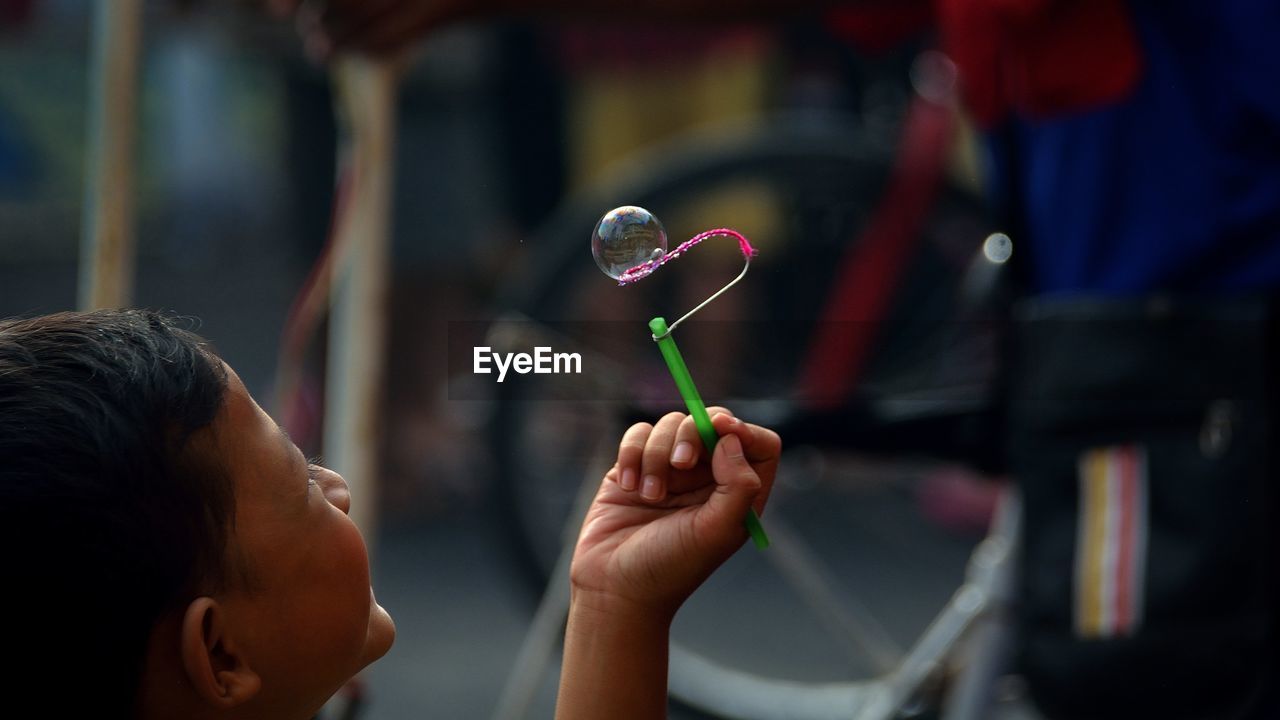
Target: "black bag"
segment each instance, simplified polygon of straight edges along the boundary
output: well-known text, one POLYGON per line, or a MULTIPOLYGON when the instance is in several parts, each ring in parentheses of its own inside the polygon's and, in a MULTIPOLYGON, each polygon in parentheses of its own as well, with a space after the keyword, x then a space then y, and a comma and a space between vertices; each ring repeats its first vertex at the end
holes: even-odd
POLYGON ((1276 573, 1272 412, 1275 407, 1270 375, 1280 371, 1271 343, 1270 314, 1265 302, 1028 300, 1017 310, 1010 394, 1010 468, 1022 490, 1025 512, 1019 592, 1020 665, 1036 703, 1050 718, 1203 718, 1258 717, 1262 693, 1275 677, 1273 586, 1276 573))

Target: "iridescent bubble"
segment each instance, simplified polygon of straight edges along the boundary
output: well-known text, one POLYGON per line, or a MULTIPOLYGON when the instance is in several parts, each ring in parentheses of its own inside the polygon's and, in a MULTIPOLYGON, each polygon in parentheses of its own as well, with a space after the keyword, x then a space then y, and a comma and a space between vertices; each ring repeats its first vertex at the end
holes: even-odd
POLYGON ((597 224, 592 237, 592 252, 597 264, 604 273, 616 280, 628 270, 648 261, 660 260, 667 250, 667 237, 665 229, 657 217, 645 209, 634 206, 623 206, 614 209, 605 214, 597 224))

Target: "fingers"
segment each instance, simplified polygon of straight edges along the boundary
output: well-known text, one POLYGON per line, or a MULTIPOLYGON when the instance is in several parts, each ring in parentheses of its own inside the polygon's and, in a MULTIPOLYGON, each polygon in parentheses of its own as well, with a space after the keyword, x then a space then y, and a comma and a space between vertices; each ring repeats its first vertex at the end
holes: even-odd
MULTIPOLYGON (((692 472, 706 452, 693 417, 673 411, 654 424, 640 423, 628 429, 620 442, 617 463, 607 477, 625 491, 638 493, 640 499, 650 503, 661 503, 674 494, 682 494, 702 488, 709 492, 714 481, 716 493, 725 491, 726 480, 717 475, 712 455, 712 478, 703 473, 692 472)), ((734 456, 748 464, 759 487, 753 494, 756 509, 761 512, 771 490, 781 450, 781 441, 777 434, 766 428, 740 421, 725 408, 714 407, 707 410, 719 439, 717 449, 732 437, 734 456)))
POLYGON ((699 520, 703 527, 703 537, 722 550, 730 552, 741 544, 747 535, 743 522, 749 508, 753 507, 762 492, 764 484, 760 476, 746 457, 746 450, 739 435, 731 433, 726 435, 720 440, 712 457, 711 465, 716 484, 715 489, 699 512, 699 520))
MULTIPOLYGON (((642 423, 632 426, 624 435, 620 445, 615 474, 617 483, 622 490, 637 491, 644 501, 661 502, 671 493, 672 471, 692 468, 705 453, 702 442, 692 418, 682 413, 672 412, 653 425, 642 423)), ((718 416, 732 416, 725 408, 712 408, 708 411, 718 416)), ((688 489, 681 486, 675 490, 682 493, 688 489)), ((703 480, 701 484, 709 484, 709 480, 703 480)))
POLYGON ((406 3, 399 0, 366 0, 358 3, 344 3, 337 7, 332 3, 321 15, 321 23, 326 41, 335 49, 364 49, 364 43, 370 33, 385 32, 384 28, 388 26, 400 28, 404 26, 403 16, 407 13, 406 3))
MULTIPOLYGON (((685 415, 682 420, 676 432, 675 442, 671 453, 670 464, 679 469, 688 469, 694 467, 700 459, 705 456, 705 446, 698 431, 696 423, 692 415, 685 415)), ((715 419, 719 416, 734 417, 730 411, 722 407, 710 407, 707 411, 713 422, 714 428, 715 419)))
POLYGON ((420 39, 429 29, 465 12, 466 4, 431 0, 265 0, 269 12, 282 18, 292 14, 308 55, 315 61, 328 61, 336 51, 359 53, 378 57, 393 55, 420 39))
MULTIPOLYGON (((648 440, 642 459, 640 494, 643 499, 652 502, 661 502, 672 490, 673 470, 685 470, 693 468, 706 451, 692 416, 674 412, 660 418, 648 440)), ((714 407, 707 410, 712 417, 733 416, 726 408, 714 407)), ((673 488, 675 492, 685 492, 691 488, 681 486, 673 488)))
POLYGON ((277 18, 286 18, 296 10, 301 0, 268 0, 267 5, 268 11, 277 18))
POLYGON ((680 425, 685 416, 681 413, 672 412, 662 417, 654 426, 643 451, 641 463, 640 497, 646 501, 659 502, 665 498, 671 469, 671 459, 680 425))
POLYGON ((621 489, 628 491, 635 491, 639 486, 639 472, 643 452, 649 437, 653 430, 653 426, 648 423, 637 423, 628 429, 624 434, 619 446, 616 468, 616 481, 621 489))
POLYGON ((360 51, 377 56, 391 55, 422 38, 428 30, 442 21, 438 11, 431 3, 421 2, 411 6, 393 22, 378 23, 368 28, 357 37, 352 39, 351 46, 360 51))
MULTIPOLYGON (((762 486, 753 504, 754 509, 762 514, 772 489, 781 454, 782 444, 781 439, 777 433, 767 428, 740 421, 733 417, 713 418, 713 426, 722 437, 721 444, 731 435, 737 438, 742 445, 744 458, 754 469, 761 481, 762 486)), ((717 485, 721 480, 717 475, 717 485)))
POLYGON ((360 2, 347 2, 337 9, 330 8, 323 18, 324 40, 334 49, 355 51, 378 56, 392 54, 421 38, 431 26, 440 22, 447 16, 449 3, 442 3, 431 0, 364 0, 360 2))
POLYGON ((731 433, 738 436, 743 445, 746 459, 751 462, 763 462, 777 459, 781 452, 781 438, 773 431, 765 427, 743 422, 729 414, 724 417, 712 417, 712 424, 718 435, 723 436, 731 433))

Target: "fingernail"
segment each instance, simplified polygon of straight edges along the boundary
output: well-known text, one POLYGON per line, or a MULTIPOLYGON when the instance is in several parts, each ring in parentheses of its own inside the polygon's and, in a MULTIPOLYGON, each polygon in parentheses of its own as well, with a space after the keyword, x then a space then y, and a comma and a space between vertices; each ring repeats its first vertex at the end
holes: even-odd
POLYGON ((741 443, 737 436, 731 434, 723 437, 720 443, 723 446, 726 457, 735 459, 743 457, 743 453, 741 443))
POLYGON ((642 488, 640 493, 643 498, 649 500, 655 500, 660 497, 659 478, 653 475, 649 475, 644 477, 642 488))
POLYGON ((632 491, 636 489, 636 471, 632 468, 627 468, 622 473, 620 481, 621 488, 626 491, 632 491))
POLYGON ((690 442, 682 441, 676 444, 670 461, 674 464, 681 464, 689 462, 693 457, 693 447, 690 442))

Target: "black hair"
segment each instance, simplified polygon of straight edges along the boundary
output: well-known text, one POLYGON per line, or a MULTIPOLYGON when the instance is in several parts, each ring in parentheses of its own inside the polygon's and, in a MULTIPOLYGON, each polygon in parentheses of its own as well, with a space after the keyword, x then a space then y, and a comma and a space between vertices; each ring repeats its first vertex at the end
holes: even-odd
POLYGON ((7 649, 18 676, 9 675, 10 703, 19 693, 56 716, 126 717, 133 714, 144 657, 153 627, 164 614, 225 582, 224 556, 234 509, 233 487, 213 452, 197 450, 192 434, 209 426, 222 406, 227 385, 226 369, 201 339, 158 312, 125 310, 59 314, 0 322, 0 547, 6 553, 1 621, 13 627, 7 649))

